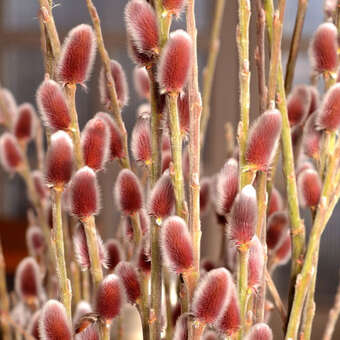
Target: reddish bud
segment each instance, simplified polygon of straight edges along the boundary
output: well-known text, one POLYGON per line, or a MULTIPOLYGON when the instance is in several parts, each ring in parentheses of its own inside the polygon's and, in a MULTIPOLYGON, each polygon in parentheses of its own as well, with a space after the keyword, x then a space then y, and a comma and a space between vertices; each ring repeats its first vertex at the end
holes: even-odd
POLYGON ((206 272, 208 272, 218 267, 216 265, 213 261, 206 258, 203 258, 201 261, 201 269, 205 271, 206 272))
POLYGON ((67 104, 66 99, 58 83, 52 80, 48 79, 42 83, 37 91, 37 101, 40 113, 46 125, 55 130, 66 130, 70 127, 71 120, 67 104))
POLYGON ((322 130, 326 129, 332 131, 336 131, 340 126, 340 84, 338 83, 330 88, 327 92, 324 98, 316 119, 316 125, 322 130))
POLYGON ((211 189, 210 187, 211 183, 210 178, 206 177, 205 177, 201 179, 200 188, 200 212, 202 217, 207 211, 208 210, 211 197, 211 189))
POLYGON ((171 161, 172 161, 171 152, 172 151, 163 151, 162 153, 162 157, 161 168, 162 174, 167 170, 169 169, 171 161))
POLYGON ((149 103, 144 103, 140 105, 139 105, 137 109, 137 113, 136 115, 137 119, 140 118, 146 119, 150 119, 151 115, 151 107, 149 103))
POLYGON ((175 202, 175 198, 173 186, 171 178, 169 174, 165 173, 159 178, 151 192, 150 196, 149 205, 148 211, 150 215, 157 217, 155 218, 163 219, 171 215, 173 211, 175 202))
POLYGON ((244 244, 248 243, 254 237, 257 220, 257 203, 256 192, 252 185, 246 185, 242 190, 237 196, 232 207, 230 218, 230 222, 229 226, 230 232, 230 238, 237 244, 244 244))
POLYGON ((97 313, 99 313, 100 317, 106 321, 110 321, 116 317, 120 312, 125 300, 125 296, 124 289, 122 285, 118 276, 114 274, 110 274, 106 276, 100 284, 97 292, 95 304, 95 309, 97 313))
POLYGON ((180 126, 181 131, 182 135, 186 135, 189 133, 190 121, 190 120, 189 97, 188 92, 186 89, 183 94, 182 92, 178 97, 178 111, 180 126))
POLYGON ((163 132, 162 137, 162 149, 163 153, 165 151, 170 151, 171 149, 171 147, 170 138, 168 134, 163 132))
POLYGON ((97 326, 92 324, 92 325, 89 326, 84 330, 75 336, 75 340, 100 340, 99 332, 97 328, 97 326))
POLYGON ((44 201, 45 200, 49 197, 49 190, 43 174, 38 170, 36 170, 32 172, 32 177, 34 186, 37 193, 40 199, 40 200, 44 201))
POLYGON ((264 256, 265 256, 262 244, 256 235, 251 242, 249 250, 248 267, 248 287, 255 289, 259 286, 262 280, 263 275, 264 261, 264 256))
POLYGON ((97 116, 90 120, 89 120, 82 132, 81 139, 81 144, 84 161, 86 165, 96 171, 102 170, 109 156, 110 136, 110 132, 105 120, 97 116))
POLYGON ((317 159, 319 158, 321 142, 322 132, 317 129, 316 126, 316 121, 318 113, 319 112, 316 112, 309 116, 309 117, 305 124, 302 143, 303 143, 303 148, 304 152, 307 156, 312 158, 317 159))
POLYGON ((276 149, 276 145, 279 139, 281 130, 281 114, 278 110, 274 109, 275 110, 269 110, 262 114, 254 123, 249 133, 245 155, 247 162, 254 166, 258 169, 267 169, 271 163, 274 153, 276 149))
POLYGON ((137 65, 141 66, 145 66, 149 65, 154 62, 155 58, 155 56, 153 53, 149 53, 145 52, 145 53, 139 51, 136 44, 137 43, 133 41, 128 31, 127 36, 127 44, 128 54, 132 61, 136 63, 137 65))
POLYGON ((276 250, 275 255, 275 263, 278 265, 282 265, 286 264, 289 260, 291 256, 291 240, 290 231, 288 230, 280 247, 276 250))
POLYGON ((162 226, 161 231, 160 242, 163 256, 166 266, 171 270, 177 273, 181 273, 185 272, 191 268, 193 264, 193 251, 191 237, 186 224, 184 220, 177 216, 172 216, 165 220, 162 226))
POLYGON ((145 67, 140 67, 136 66, 134 69, 133 76, 135 89, 137 93, 141 98, 145 98, 148 99, 150 95, 150 82, 149 78, 148 73, 145 67))
POLYGON ((43 340, 57 340, 61 339, 66 340, 72 340, 72 332, 71 327, 68 320, 65 308, 59 301, 55 300, 49 300, 44 306, 41 313, 40 324, 40 335, 43 340))
POLYGON ((70 179, 72 174, 73 164, 73 144, 71 139, 67 133, 63 131, 58 131, 51 136, 50 141, 50 145, 47 153, 46 160, 46 179, 48 183, 55 186, 63 186, 68 183, 70 179))
POLYGON ((252 326, 252 327, 246 336, 246 340, 271 340, 273 339, 273 335, 271 330, 267 324, 263 323, 259 323, 252 326))
POLYGON ((119 209, 122 212, 126 215, 131 215, 137 212, 142 208, 143 202, 143 198, 142 189, 139 180, 135 174, 130 170, 124 169, 120 171, 120 172, 117 178, 114 189, 116 202, 119 209))
POLYGON ((144 237, 141 245, 139 249, 137 261, 138 268, 145 274, 149 275, 151 271, 151 267, 150 248, 150 243, 147 237, 144 237))
POLYGON ((337 0, 325 0, 324 3, 324 9, 325 15, 329 18, 330 18, 334 15, 336 8, 337 4, 337 0))
POLYGON ((26 143, 30 141, 35 136, 37 121, 36 112, 32 105, 28 103, 24 103, 18 107, 18 111, 14 125, 13 132, 18 141, 26 143))
POLYGON ((147 118, 139 118, 136 123, 132 132, 131 139, 131 148, 134 159, 138 162, 140 162, 146 165, 150 165, 151 161, 151 143, 150 120, 147 118))
POLYGON ((283 209, 283 202, 282 197, 279 191, 275 188, 273 188, 271 194, 268 205, 268 216, 269 216, 275 212, 283 209))
POLYGON ((100 207, 100 198, 98 186, 96 176, 92 169, 87 167, 83 167, 76 172, 70 184, 70 198, 71 208, 72 213, 80 219, 88 217, 92 215, 96 215, 99 211, 100 207))
POLYGON ((158 53, 158 44, 159 40, 157 20, 155 12, 151 5, 145 1, 141 0, 130 0, 127 4, 125 8, 125 20, 127 28, 127 31, 135 47, 139 53, 144 53, 150 56, 158 53))
MULTIPOLYGON (((89 269, 91 265, 90 257, 88 247, 86 235, 84 227, 82 224, 79 224, 74 234, 73 240, 75 257, 81 268, 84 271, 89 269)), ((103 242, 98 232, 96 233, 98 252, 99 250, 99 255, 100 263, 106 268, 107 258, 106 249, 103 244, 103 242)))
POLYGON ((106 262, 108 270, 110 271, 114 270, 117 264, 124 259, 124 255, 120 244, 117 240, 113 239, 110 239, 105 242, 105 246, 107 255, 107 260, 106 262))
POLYGON ((319 93, 316 87, 314 86, 309 86, 310 93, 311 95, 311 99, 309 109, 309 115, 315 112, 317 109, 319 105, 319 93))
POLYGON ((289 121, 291 126, 295 126, 301 124, 305 119, 308 115, 311 103, 311 93, 309 87, 305 85, 299 85, 294 87, 287 99, 287 108, 289 121))
POLYGON ((278 248, 281 244, 286 234, 286 231, 288 227, 289 220, 286 212, 275 212, 269 217, 267 227, 266 241, 268 249, 270 250, 274 250, 278 248))
POLYGON ((29 304, 33 304, 37 302, 41 296, 42 292, 42 281, 39 266, 34 258, 30 257, 25 257, 19 264, 16 271, 15 278, 15 289, 16 293, 21 300, 29 304))
POLYGON ((40 316, 41 314, 40 309, 33 314, 33 315, 29 323, 28 328, 28 333, 33 336, 36 340, 40 340, 41 339, 40 334, 40 329, 39 331, 40 323, 40 316))
POLYGON ((326 71, 331 72, 335 71, 337 67, 337 51, 338 47, 337 38, 338 35, 336 26, 331 23, 322 23, 318 28, 314 34, 310 47, 310 57, 312 66, 314 70, 321 73, 326 71))
POLYGON ((158 80, 163 91, 168 92, 181 92, 187 81, 191 64, 191 54, 192 44, 190 36, 184 30, 178 30, 171 33, 167 43, 162 51, 158 69, 158 80))
POLYGON ((238 297, 235 285, 233 283, 231 286, 231 296, 230 301, 217 321, 215 325, 218 330, 222 332, 228 336, 230 336, 237 332, 240 326, 241 321, 240 316, 240 309, 238 301, 238 297))
POLYGON ((230 301, 231 293, 231 288, 233 284, 231 275, 227 269, 223 268, 220 268, 209 271, 203 278, 198 285, 195 291, 192 304, 192 310, 195 317, 202 323, 213 323, 217 320, 221 313, 230 301))
POLYGON ((163 0, 163 6, 166 11, 176 16, 179 16, 185 5, 186 1, 184 0, 163 0))
POLYGON ((188 314, 183 314, 177 319, 174 333, 173 340, 188 340, 188 334, 189 336, 188 327, 188 314))
POLYGON ((219 338, 217 333, 211 330, 208 330, 204 332, 202 339, 205 340, 218 340, 219 338))
MULTIPOLYGON (((122 107, 126 105, 129 99, 129 92, 128 85, 125 73, 120 63, 114 60, 110 60, 111 69, 111 73, 114 83, 113 85, 115 89, 119 106, 122 107)), ((107 79, 104 67, 102 68, 99 77, 99 87, 100 99, 101 103, 107 107, 109 107, 111 101, 109 93, 107 86, 107 79)))
POLYGON ((45 241, 44 236, 40 228, 36 226, 31 226, 27 229, 26 234, 26 240, 28 247, 33 254, 36 255, 42 255, 45 249, 45 241))
POLYGON ((17 114, 17 105, 15 100, 12 94, 8 89, 2 88, 0 90, 0 99, 3 103, 4 104, 4 108, 6 108, 6 112, 3 112, 1 108, 0 109, 0 124, 6 124, 6 122, 10 126, 15 119, 17 114), (6 121, 9 120, 8 122, 6 121))
POLYGON ((112 160, 115 158, 123 158, 125 155, 123 148, 123 143, 121 134, 118 128, 113 120, 108 114, 103 112, 98 112, 95 117, 98 117, 105 121, 109 129, 110 133, 110 159, 112 160))
POLYGON ((95 57, 96 47, 96 40, 95 35, 91 26, 84 24, 82 24, 77 26, 70 31, 63 44, 58 66, 58 78, 61 82, 66 83, 83 84, 88 78, 92 68, 95 57))
POLYGON ((83 300, 79 302, 78 302, 77 306, 76 306, 73 318, 73 322, 75 326, 76 325, 84 315, 85 315, 92 312, 92 310, 91 306, 87 301, 83 300))
POLYGON ((216 188, 216 209, 219 215, 225 215, 229 213, 233 203, 238 191, 238 164, 235 159, 231 158, 225 163, 224 167, 218 175, 217 179, 216 188))
POLYGON ((120 278, 125 289, 128 302, 132 304, 136 303, 136 301, 141 295, 141 289, 139 281, 138 273, 136 269, 133 264, 130 263, 125 261, 121 261, 116 267, 115 270, 115 274, 120 278))
POLYGON ((315 170, 311 169, 307 169, 300 173, 298 177, 297 183, 299 191, 301 204, 310 207, 314 207, 318 205, 320 198, 321 194, 322 184, 319 175, 315 170))

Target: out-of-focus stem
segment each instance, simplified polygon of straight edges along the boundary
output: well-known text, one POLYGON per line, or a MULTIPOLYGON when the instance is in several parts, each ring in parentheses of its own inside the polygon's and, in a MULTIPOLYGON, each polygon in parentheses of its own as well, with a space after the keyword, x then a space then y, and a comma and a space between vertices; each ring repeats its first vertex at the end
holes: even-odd
POLYGON ((176 204, 176 214, 181 217, 186 218, 185 213, 185 200, 184 185, 182 165, 182 140, 181 136, 177 105, 178 93, 169 93, 167 96, 169 116, 170 135, 171 151, 172 156, 173 168, 171 174, 174 189, 176 204))
POLYGON ((250 183, 251 178, 245 168, 246 166, 245 153, 248 134, 249 124, 250 94, 250 82, 249 59, 249 26, 251 9, 249 0, 239 0, 239 24, 237 30, 237 43, 239 54, 239 71, 240 93, 240 114, 239 139, 240 155, 239 159, 240 163, 240 186, 241 188, 250 183))
POLYGON ((239 340, 243 339, 244 332, 246 328, 246 321, 247 299, 248 277, 248 263, 249 251, 248 246, 241 247, 241 245, 238 249, 239 260, 238 263, 238 291, 240 307, 241 325, 239 332, 239 340))
POLYGON ((148 340, 150 335, 149 324, 149 288, 148 290, 149 282, 149 275, 144 273, 140 273, 141 292, 141 296, 139 304, 139 310, 142 323, 143 333, 143 340, 148 340))
POLYGON ((15 337, 19 339, 17 340, 21 340, 23 336, 25 340, 36 340, 36 338, 29 334, 25 329, 20 326, 18 322, 14 321, 9 314, 3 313, 1 310, 0 312, 0 318, 4 320, 3 321, 12 327, 15 333, 15 337))
POLYGON ((82 299, 86 301, 91 301, 90 287, 89 272, 90 271, 83 271, 81 272, 82 280, 82 299))
POLYGON ((215 6, 215 10, 213 20, 213 24, 210 37, 210 44, 207 64, 203 72, 203 85, 202 98, 203 106, 200 126, 201 134, 201 146, 203 146, 210 114, 210 107, 211 95, 216 64, 217 59, 220 47, 220 35, 224 12, 225 4, 225 0, 217 0, 215 6))
POLYGON ((92 0, 86 0, 87 5, 90 16, 95 30, 97 41, 98 50, 101 57, 106 76, 108 93, 111 102, 110 106, 114 119, 117 124, 123 140, 124 156, 121 160, 122 166, 126 168, 130 168, 130 164, 128 148, 127 139, 127 132, 124 123, 122 119, 120 107, 118 103, 117 95, 111 71, 111 61, 108 53, 105 47, 101 28, 100 23, 100 19, 97 12, 92 0))
POLYGON ((167 268, 163 267, 164 287, 165 296, 166 304, 167 325, 166 330, 166 339, 168 340, 172 340, 173 334, 173 326, 172 313, 172 309, 170 297, 171 291, 170 292, 171 287, 170 286, 170 276, 169 272, 167 268))
POLYGON ((292 40, 290 46, 289 54, 287 63, 286 67, 285 84, 285 89, 286 93, 290 93, 294 77, 295 68, 298 52, 299 47, 301 39, 304 22, 306 12, 308 4, 308 0, 299 0, 298 9, 294 29, 292 40))
POLYGON ((73 305, 76 306, 81 300, 81 285, 80 272, 79 268, 75 262, 71 261, 70 264, 71 281, 72 285, 73 305))
POLYGON ((141 239, 142 235, 140 223, 139 215, 140 214, 136 213, 130 216, 131 220, 131 225, 132 223, 134 241, 136 249, 138 249, 141 239))
POLYGON ((61 300, 66 310, 69 320, 71 320, 71 302, 72 298, 71 285, 67 275, 66 263, 65 258, 64 241, 62 221, 61 204, 61 200, 63 189, 55 187, 53 189, 53 232, 54 230, 53 236, 56 247, 57 273, 61 298, 61 300))

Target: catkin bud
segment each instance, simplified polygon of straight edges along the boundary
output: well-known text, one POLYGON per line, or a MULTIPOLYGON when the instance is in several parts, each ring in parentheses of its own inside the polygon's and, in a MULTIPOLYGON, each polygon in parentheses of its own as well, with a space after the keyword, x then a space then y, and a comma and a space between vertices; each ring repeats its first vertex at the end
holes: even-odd
POLYGON ((61 187, 68 183, 70 179, 72 174, 73 164, 73 144, 71 139, 67 133, 63 131, 58 131, 51 136, 50 141, 50 145, 47 153, 46 160, 46 179, 48 183, 57 187, 61 187))
POLYGON ((38 170, 36 170, 32 172, 32 177, 35 190, 39 197, 41 201, 44 201, 48 199, 49 195, 49 190, 43 174, 38 170))
POLYGON ((161 231, 161 239, 160 243, 163 256, 166 266, 176 273, 181 273, 185 272, 191 268, 193 264, 193 251, 191 237, 189 233, 188 228, 184 220, 177 216, 172 216, 165 220, 162 226, 161 231))
POLYGON ((188 328, 188 314, 183 314, 177 319, 174 333, 173 340, 188 340, 188 333, 189 335, 188 328))
POLYGON ((151 192, 150 197, 148 210, 149 214, 159 219, 163 219, 171 215, 173 211, 175 202, 175 198, 173 186, 171 178, 169 174, 165 173, 159 178, 151 192))
POLYGON ((313 113, 318 109, 319 103, 319 94, 318 89, 314 86, 309 86, 309 90, 311 95, 311 99, 309 109, 309 115, 313 113))
POLYGON ((148 99, 150 95, 150 82, 149 77, 147 71, 145 67, 140 67, 136 66, 134 69, 133 76, 135 89, 138 95, 142 98, 148 99))
POLYGON ((314 112, 316 113, 311 114, 306 122, 304 129, 302 144, 304 153, 309 157, 310 157, 314 159, 318 159, 319 158, 321 142, 322 132, 318 130, 316 124, 316 120, 318 116, 318 112, 314 112))
POLYGON ((300 196, 300 200, 303 206, 314 207, 318 205, 321 196, 322 184, 318 172, 313 169, 307 169, 300 173, 298 177, 297 183, 299 191, 300 196))
POLYGON ((248 267, 248 287, 254 289, 255 289, 261 284, 263 275, 264 261, 264 256, 265 256, 263 247, 260 241, 257 236, 254 236, 251 242, 249 250, 248 267))
POLYGON ((151 139, 150 122, 150 118, 139 118, 136 123, 133 129, 131 137, 131 148, 133 156, 136 162, 139 162, 146 165, 151 165, 151 139))
POLYGON ((100 338, 98 328, 96 325, 90 325, 84 330, 75 336, 75 340, 100 340, 100 338))
POLYGON ((107 260, 106 262, 108 270, 110 271, 114 270, 117 264, 124 259, 124 255, 122 250, 121 245, 117 240, 113 239, 109 239, 105 242, 105 246, 107 255, 107 260))
POLYGON ((92 119, 88 121, 81 135, 81 145, 84 161, 86 165, 96 171, 102 170, 105 166, 106 160, 107 162, 109 156, 110 138, 110 132, 105 120, 101 119, 101 118, 97 116, 92 119))
POLYGON ((158 54, 158 50, 159 38, 157 20, 156 15, 154 10, 150 4, 143 0, 130 0, 127 4, 125 8, 125 19, 127 31, 134 45, 138 52, 147 54, 148 55, 154 55, 158 54))
POLYGON ((138 251, 137 265, 140 271, 144 274, 149 275, 151 271, 151 267, 150 248, 150 243, 148 237, 143 237, 141 244, 138 251))
POLYGON ((231 210, 229 227, 230 237, 237 245, 245 244, 251 241, 254 235, 257 221, 257 203, 256 192, 252 185, 246 185, 242 190, 237 196, 235 200, 231 210))
POLYGON ((58 83, 52 80, 48 79, 43 82, 40 86, 37 91, 37 102, 40 113, 46 125, 55 130, 66 130, 70 127, 71 119, 67 104, 66 99, 58 83))
POLYGON ((74 325, 78 324, 82 317, 87 314, 92 312, 92 310, 91 306, 87 301, 83 300, 77 303, 73 317, 73 323, 74 325))
POLYGON ((118 128, 113 120, 108 114, 103 112, 98 112, 95 117, 98 117, 105 121, 109 129, 110 133, 110 149, 109 158, 112 160, 116 158, 123 158, 125 155, 123 148, 123 143, 121 134, 118 128))
POLYGON ((232 282, 232 277, 228 270, 224 268, 218 268, 213 270, 212 270, 205 275, 198 285, 195 291, 192 304, 192 311, 195 317, 201 322, 206 324, 213 323, 217 320, 221 313, 228 304, 230 302, 232 282))
POLYGON ((245 155, 246 160, 249 164, 254 166, 258 169, 262 170, 268 168, 272 160, 274 153, 276 149, 276 145, 279 139, 281 130, 281 114, 278 110, 274 109, 273 110, 269 110, 262 114, 254 123, 250 130, 247 143, 245 155))
POLYGON ((0 160, 2 165, 4 169, 10 173, 13 173, 17 171, 23 163, 23 156, 19 146, 16 138, 12 134, 8 132, 4 132, 0 138, 0 160))
POLYGON ((161 166, 161 170, 162 174, 167 170, 169 169, 171 161, 172 161, 171 151, 163 151, 162 153, 161 166))
POLYGON ((100 198, 98 186, 96 176, 92 169, 88 167, 83 167, 76 172, 72 179, 70 186, 70 198, 71 208, 72 214, 79 218, 79 219, 83 219, 98 213, 100 208, 100 198))
POLYGON ((337 54, 338 44, 337 39, 338 35, 336 26, 332 23, 322 23, 318 28, 314 34, 310 47, 310 57, 312 66, 315 71, 320 72, 334 72, 337 67, 337 54))
POLYGON ((41 340, 39 327, 40 325, 40 321, 41 311, 39 310, 35 312, 31 318, 28 325, 28 333, 33 336, 36 340, 41 340))
POLYGON ((316 125, 322 130, 327 129, 325 130, 336 131, 340 126, 340 84, 338 83, 330 88, 327 92, 324 98, 319 111, 316 118, 316 125))
POLYGON ((122 169, 119 174, 116 181, 114 190, 116 203, 120 211, 127 215, 131 215, 137 212, 142 208, 143 202, 143 196, 141 186, 139 180, 136 176, 131 170, 127 169, 122 169))
POLYGON ((288 227, 289 220, 286 212, 276 212, 269 216, 267 227, 266 242, 266 243, 269 250, 274 250, 278 248, 281 244, 283 241, 286 234, 286 231, 288 227))
POLYGON ((110 321, 116 317, 120 312, 125 300, 125 296, 124 289, 122 285, 118 276, 114 274, 108 274, 103 280, 100 284, 98 288, 95 303, 95 309, 102 319, 106 321, 110 321))
POLYGON ((184 136, 188 134, 189 133, 190 121, 189 97, 187 90, 186 90, 178 96, 178 113, 180 125, 181 134, 184 136))
POLYGON ((120 278, 125 289, 126 294, 128 302, 132 304, 136 303, 137 299, 139 299, 141 295, 141 290, 138 273, 134 265, 126 261, 122 261, 116 266, 115 270, 115 274, 120 278))
POLYGON ((273 188, 271 194, 268 205, 268 216, 269 216, 275 212, 283 209, 283 202, 282 197, 279 191, 275 188, 273 188))
POLYGON ((311 93, 308 86, 304 85, 299 85, 294 87, 287 99, 287 104, 288 118, 291 126, 295 126, 301 124, 305 119, 308 115, 311 103, 311 93))
POLYGON ((60 339, 67 340, 72 340, 72 332, 71 327, 68 320, 65 308, 59 301, 55 300, 49 300, 44 306, 41 312, 40 323, 40 335, 43 340, 56 340, 60 339))
POLYGON ((191 54, 192 44, 190 36, 184 30, 176 30, 170 34, 170 38, 162 51, 158 69, 158 80, 163 91, 166 92, 181 92, 186 84, 188 77, 191 64, 191 54))
POLYGON ((252 327, 246 336, 245 340, 272 340, 273 338, 272 330, 271 330, 267 324, 263 323, 259 323, 252 326, 252 327))
POLYGON ((216 210, 219 215, 225 215, 229 213, 233 203, 238 191, 238 164, 235 159, 231 158, 225 163, 224 167, 218 175, 217 179, 216 188, 216 210))
POLYGON ((279 248, 276 250, 275 255, 275 263, 278 265, 282 265, 286 264, 289 260, 291 256, 291 237, 290 232, 291 231, 287 230, 284 240, 279 248))
POLYGON ((43 253, 45 249, 45 240, 41 228, 40 228, 36 226, 31 226, 27 229, 26 234, 26 240, 29 250, 35 255, 43 255, 43 253))
POLYGON ((183 9, 185 5, 186 1, 184 0, 163 0, 163 8, 169 13, 174 15, 178 17, 183 9))
MULTIPOLYGON (((129 98, 129 90, 127 81, 125 73, 120 63, 114 60, 110 60, 111 69, 111 73, 114 83, 113 85, 115 89, 119 106, 122 108, 123 106, 127 105, 129 98)), ((99 88, 100 100, 102 104, 109 108, 111 100, 107 86, 107 79, 104 67, 102 68, 99 77, 99 88)))
POLYGON ((140 52, 138 48, 137 47, 136 42, 134 42, 128 31, 127 34, 127 46, 128 54, 131 60, 139 66, 147 66, 153 63, 155 59, 155 57, 154 53, 148 53, 140 52))
POLYGON ((34 138, 36 132, 37 118, 35 110, 32 105, 28 103, 24 103, 18 107, 18 112, 14 123, 13 132, 18 141, 24 143, 28 142, 34 138))
POLYGON ((17 113, 17 105, 15 100, 12 94, 9 90, 5 88, 1 88, 0 91, 0 99, 4 104, 4 108, 6 109, 5 113, 0 107, 0 124, 4 124, 10 126, 11 126, 16 117, 17 113))

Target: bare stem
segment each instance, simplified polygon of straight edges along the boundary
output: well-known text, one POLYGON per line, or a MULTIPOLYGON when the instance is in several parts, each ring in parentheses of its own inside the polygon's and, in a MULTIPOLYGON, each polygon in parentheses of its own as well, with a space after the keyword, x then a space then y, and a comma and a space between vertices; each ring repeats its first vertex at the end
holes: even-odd
POLYGON ((238 291, 240 307, 241 325, 239 332, 239 340, 243 339, 244 334, 246 327, 246 319, 247 301, 248 279, 248 263, 249 251, 248 246, 244 247, 240 246, 238 249, 239 260, 238 263, 238 291))

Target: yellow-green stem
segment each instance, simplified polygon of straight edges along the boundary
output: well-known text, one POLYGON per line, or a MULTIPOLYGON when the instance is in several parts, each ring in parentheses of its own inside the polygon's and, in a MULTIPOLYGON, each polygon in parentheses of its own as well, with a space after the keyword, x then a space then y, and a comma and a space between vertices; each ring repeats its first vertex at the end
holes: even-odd
POLYGON ((238 249, 238 293, 240 306, 241 326, 239 333, 239 339, 241 340, 244 335, 244 331, 246 327, 246 319, 247 301, 248 279, 248 263, 249 251, 248 246, 244 247, 240 246, 238 249))
POLYGON ((135 245, 135 249, 137 250, 140 244, 142 235, 140 223, 139 215, 138 213, 134 213, 134 214, 130 216, 133 230, 133 236, 135 245))
POLYGON ((150 335, 149 324, 149 281, 150 277, 149 274, 143 273, 143 271, 140 275, 141 291, 141 297, 139 303, 139 310, 142 324, 143 334, 143 340, 148 340, 150 335))

